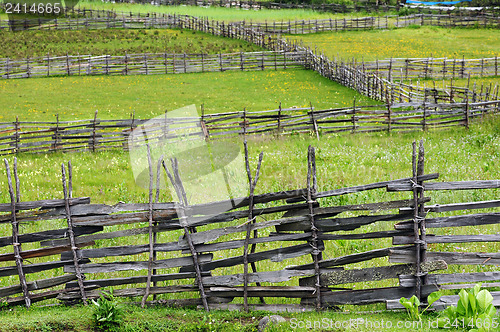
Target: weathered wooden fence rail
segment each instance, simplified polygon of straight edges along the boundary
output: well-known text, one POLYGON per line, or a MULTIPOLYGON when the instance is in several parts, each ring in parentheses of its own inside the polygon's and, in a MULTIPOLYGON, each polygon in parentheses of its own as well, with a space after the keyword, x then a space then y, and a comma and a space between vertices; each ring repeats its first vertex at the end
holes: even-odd
POLYGON ((57 76, 64 75, 135 75, 168 74, 238 70, 244 71, 272 69, 282 69, 302 67, 305 63, 305 55, 298 52, 274 51, 264 51, 260 52, 246 52, 222 54, 186 54, 158 53, 126 54, 122 56, 102 55, 98 56, 84 55, 53 56, 19 59, 0 59, 0 77, 4 79, 57 76))
MULTIPOLYGON (((167 294, 162 303, 177 305, 203 305, 207 310, 219 308, 245 308, 245 305, 231 303, 234 298, 262 298, 299 298, 300 304, 280 305, 250 302, 249 307, 271 310, 302 310, 348 304, 386 303, 389 308, 396 308, 398 298, 415 294, 425 302, 426 296, 437 289, 453 289, 469 287, 471 282, 487 281, 497 286, 500 273, 488 270, 487 266, 498 264, 497 253, 468 251, 464 248, 444 252, 436 249, 440 243, 486 243, 498 241, 497 226, 500 221, 500 200, 446 204, 433 200, 432 191, 487 190, 500 188, 500 180, 483 181, 433 182, 440 174, 425 174, 422 142, 418 152, 414 143, 412 163, 413 173, 407 178, 323 191, 318 191, 314 148, 308 150, 308 184, 302 189, 256 195, 237 200, 233 210, 220 212, 220 207, 229 202, 217 202, 195 205, 180 203, 162 203, 160 196, 153 197, 155 186, 151 175, 149 203, 107 205, 91 204, 89 197, 73 198, 71 165, 64 199, 26 202, 19 201, 21 185, 14 165, 14 182, 6 160, 11 202, 0 204, 0 227, 13 230, 13 235, 0 237, 1 259, 0 276, 11 284, 0 288, 0 296, 10 305, 29 304, 55 298, 67 303, 98 297, 104 287, 113 287, 115 296, 132 297, 167 294), (324 205, 324 198, 384 188, 389 192, 398 192, 396 200, 365 202, 359 204, 324 205), (366 241, 361 250, 332 257, 332 242, 337 241, 366 241), (43 231, 22 234, 17 225, 25 222, 44 223, 43 231), (475 227, 464 235, 440 235, 440 229, 451 227, 469 228, 475 227), (436 273, 458 264, 460 273, 436 273), (60 228, 60 220, 67 220, 68 228, 60 228), (20 283, 13 282, 9 276, 19 276, 20 283), (465 211, 480 210, 473 214, 456 214, 465 211), (401 192, 408 192, 408 197, 402 200, 401 192), (245 267, 253 263, 251 273, 245 267), (385 281, 384 287, 373 282, 385 281), (370 226, 377 226, 378 231, 372 231, 370 226), (130 237, 134 237, 134 245, 130 245, 130 237), (348 284, 356 284, 355 290, 348 284), (261 286, 265 282, 272 285, 261 286)), ((444 297, 438 307, 457 299, 444 297)))
POLYGON ((500 72, 499 58, 496 56, 489 58, 468 59, 430 58, 399 58, 379 60, 369 62, 357 63, 366 71, 387 78, 397 80, 405 80, 418 78, 447 79, 462 79, 470 77, 479 77, 498 76, 500 72))
POLYGON ((500 101, 453 103, 436 104, 429 95, 429 100, 421 103, 389 103, 384 105, 370 106, 354 105, 350 107, 315 110, 311 108, 279 108, 274 110, 250 112, 246 110, 242 111, 214 114, 204 114, 200 117, 176 119, 164 116, 153 119, 136 119, 132 116, 128 119, 105 120, 98 118, 96 113, 94 119, 69 121, 35 122, 17 121, 0 123, 0 154, 13 154, 25 152, 36 152, 96 150, 115 148, 127 150, 130 132, 139 126, 148 132, 151 141, 155 138, 170 141, 176 141, 185 125, 196 130, 189 134, 209 140, 234 137, 246 135, 288 135, 294 133, 309 133, 318 137, 334 133, 361 133, 365 132, 426 130, 454 126, 467 126, 474 121, 500 112, 500 101), (176 124, 183 124, 180 129, 176 124))

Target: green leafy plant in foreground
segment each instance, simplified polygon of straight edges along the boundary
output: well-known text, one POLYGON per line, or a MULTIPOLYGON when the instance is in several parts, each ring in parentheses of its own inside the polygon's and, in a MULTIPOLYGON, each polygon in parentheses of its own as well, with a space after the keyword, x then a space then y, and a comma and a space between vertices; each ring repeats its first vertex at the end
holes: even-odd
POLYGON ((427 299, 429 305, 423 310, 419 312, 419 308, 421 304, 419 299, 414 295, 409 299, 402 297, 399 301, 406 309, 409 316, 411 320, 417 321, 421 321, 421 315, 428 310, 429 307, 437 300, 441 297, 441 292, 434 292, 429 295, 427 299))
POLYGON ((480 332, 493 330, 491 329, 498 327, 498 323, 495 317, 497 312, 492 303, 493 297, 488 290, 484 289, 481 290, 481 284, 477 284, 471 289, 467 291, 462 289, 459 294, 459 300, 456 307, 452 305, 446 308, 440 315, 438 319, 438 326, 441 328, 459 327, 468 328, 472 331, 476 331, 480 332))
POLYGON ((94 327, 98 330, 103 331, 111 331, 121 325, 123 321, 123 311, 118 306, 118 304, 113 295, 112 292, 107 293, 103 292, 97 300, 98 301, 92 300, 94 307, 94 311, 92 316, 93 322, 94 327))

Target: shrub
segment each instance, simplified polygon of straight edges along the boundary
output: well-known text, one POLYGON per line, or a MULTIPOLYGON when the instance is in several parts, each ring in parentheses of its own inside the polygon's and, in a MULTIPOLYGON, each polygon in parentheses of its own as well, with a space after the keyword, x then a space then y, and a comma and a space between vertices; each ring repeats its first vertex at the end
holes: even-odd
POLYGON ((118 306, 118 304, 113 295, 112 292, 108 293, 102 292, 99 299, 95 300, 91 300, 94 306, 93 319, 93 324, 96 329, 102 331, 112 331, 121 325, 123 321, 123 311, 118 306))

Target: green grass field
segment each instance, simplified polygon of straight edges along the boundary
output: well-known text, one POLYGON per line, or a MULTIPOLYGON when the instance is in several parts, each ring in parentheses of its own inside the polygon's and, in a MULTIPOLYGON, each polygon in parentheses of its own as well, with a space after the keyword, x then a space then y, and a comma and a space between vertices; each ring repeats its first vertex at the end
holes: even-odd
POLYGON ((2 99, 0 106, 0 121, 14 121, 17 114, 21 120, 35 120, 54 119, 56 113, 60 114, 61 120, 83 119, 92 118, 95 111, 99 110, 99 117, 103 119, 116 118, 128 118, 134 110, 137 118, 150 118, 163 114, 165 110, 172 110, 187 105, 205 105, 206 113, 213 113, 244 110, 245 106, 249 111, 275 109, 281 101, 284 107, 309 107, 310 103, 318 109, 351 105, 355 96, 358 104, 374 104, 375 102, 350 89, 328 80, 311 71, 297 69, 278 71, 271 70, 247 72, 229 71, 222 73, 202 73, 173 75, 105 76, 62 77, 10 80, 0 80, 0 91, 2 99))
POLYGON ((333 32, 315 34, 290 36, 290 39, 296 39, 304 42, 304 44, 313 48, 317 47, 319 51, 332 58, 351 59, 370 61, 378 59, 401 58, 424 58, 428 57, 467 58, 496 57, 500 55, 500 29, 474 29, 458 28, 452 29, 428 26, 418 28, 408 28, 387 30, 351 31, 337 33, 333 32))
MULTIPOLYGON (((238 72, 145 76, 59 77, 0 81, 0 122, 19 120, 53 120, 58 112, 61 120, 88 119, 98 110, 100 118, 128 118, 133 111, 137 118, 150 118, 185 105, 203 104, 207 113, 241 110, 245 107, 251 111, 276 108, 280 101, 284 107, 308 107, 310 102, 317 109, 352 105, 354 97, 357 105, 376 103, 311 71, 301 70, 238 72)), ((317 147, 318 186, 320 191, 411 176, 411 142, 424 138, 426 151, 426 173, 440 172, 440 181, 500 179, 500 120, 498 116, 485 118, 483 123, 474 123, 469 130, 462 127, 439 131, 362 135, 323 135, 319 141, 311 135, 295 135, 278 139, 270 136, 249 138, 250 159, 254 169, 259 151, 264 151, 264 159, 256 194, 305 187, 307 171, 306 153, 308 145, 317 147)), ((22 200, 63 198, 59 167, 62 162, 73 161, 74 196, 91 196, 93 203, 148 202, 147 192, 135 184, 127 152, 112 150, 93 153, 22 154, 18 156, 22 200)), ((496 30, 480 29, 447 29, 424 27, 417 29, 331 33, 290 37, 301 38, 308 46, 316 45, 328 55, 369 61, 377 58, 442 56, 474 58, 498 55, 500 36, 496 30)), ((238 50, 253 46, 190 32, 147 30, 130 31, 112 30, 95 32, 33 32, 13 36, 0 31, 0 40, 10 46, 21 38, 20 48, 4 47, 0 52, 15 55, 97 51, 113 53, 152 50, 168 47, 181 50, 238 50)), ((126 321, 120 331, 254 331, 256 322, 264 313, 203 312, 183 309, 156 308, 145 310, 126 305, 126 321)), ((0 331, 93 331, 90 325, 91 309, 80 306, 72 308, 38 308, 29 311, 21 308, 0 312, 0 331)), ((80 2, 81 6, 122 11, 164 11, 229 20, 250 20, 254 21, 323 18, 333 16, 307 11, 247 11, 221 8, 166 7, 80 2)), ((393 324, 406 318, 405 314, 383 313, 375 315, 328 311, 320 313, 284 314, 289 319, 296 318, 303 321, 316 321, 324 318, 339 321, 360 318, 372 321, 389 320, 393 324)), ((321 200, 321 206, 352 204, 411 198, 411 193, 388 194, 383 189, 321 200)), ((498 199, 500 189, 450 192, 431 192, 432 204, 441 204, 498 199)), ((393 245, 388 238, 380 241, 329 241, 324 256, 329 258, 393 245)), ((429 245, 429 250, 499 251, 500 244, 459 244, 429 245)), ((500 227, 494 226, 431 230, 435 234, 458 234, 499 233, 500 227)), ((64 227, 64 220, 21 224, 22 233, 64 227)), ((146 236, 97 241, 96 246, 145 244, 146 236)), ((446 273, 496 270, 496 266, 451 266, 446 273)), ((359 228, 359 232, 393 230, 393 223, 385 222, 359 228)), ((2 167, 0 175, 0 202, 9 202, 5 172, 2 167)), ((289 259, 280 263, 258 262, 258 270, 280 269, 290 264, 289 259)), ((431 330, 427 327, 435 316, 425 316, 422 328, 389 328, 390 331, 431 330)), ((387 264, 387 258, 350 265, 361 268, 387 264)), ((341 311, 385 309, 382 304, 363 307, 342 306, 341 311)), ((160 242, 177 241, 181 232, 167 232, 160 235, 160 242)), ((398 285, 397 280, 362 284, 355 287, 388 286, 398 285)), ((62 271, 50 271, 30 275, 28 280, 47 278, 62 271)), ((374 331, 369 326, 332 329, 335 331, 374 331)), ((240 255, 242 250, 216 252, 217 258, 240 255)), ((0 278, 0 287, 18 283, 17 277, 0 278)), ((289 331, 294 326, 289 322, 270 331, 289 331)), ((0 234, 11 234, 10 224, 0 224, 0 234)), ((217 274, 241 272, 241 267, 218 270, 217 274)), ((293 264, 310 263, 310 256, 293 259, 293 264)), ((137 275, 137 272, 116 272, 105 277, 137 275)), ((297 303, 299 300, 273 299, 268 303, 297 303)), ((147 260, 146 254, 121 259, 147 260)), ((162 192, 161 201, 172 201, 170 194, 162 192)), ((159 259, 173 257, 174 253, 161 253, 159 259)), ((132 226, 112 226, 114 231, 132 226)), ((54 257, 32 260, 39 263, 54 257)), ((234 139, 236 143, 242 148, 242 139, 234 139)), ((11 248, 4 247, 0 253, 10 252, 11 248)), ((268 244, 266 250, 281 244, 268 244)), ((161 295, 160 299, 169 299, 171 295, 161 295)), ((14 156, 6 156, 12 165, 14 156)), ((229 225, 238 225, 242 221, 235 221, 229 225)), ((88 275, 90 279, 104 276, 88 275)), ((107 259, 92 259, 101 263, 107 259)))
POLYGON ((6 31, 0 31, 0 38, 3 46, 0 50, 0 57, 20 58, 45 56, 49 54, 53 56, 82 54, 97 55, 107 54, 112 55, 119 55, 139 53, 203 53, 210 54, 257 51, 263 49, 253 44, 238 40, 218 37, 205 33, 186 30, 158 29, 105 29, 101 30, 53 31, 25 31, 13 33, 6 31))

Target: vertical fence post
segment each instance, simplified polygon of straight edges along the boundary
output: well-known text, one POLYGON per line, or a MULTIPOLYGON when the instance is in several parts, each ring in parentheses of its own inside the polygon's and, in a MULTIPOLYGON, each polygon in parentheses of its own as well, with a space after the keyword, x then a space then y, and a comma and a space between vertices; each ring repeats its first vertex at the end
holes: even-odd
POLYGON ((16 186, 16 193, 14 196, 14 191, 9 164, 7 160, 8 159, 4 159, 9 189, 9 193, 11 202, 11 215, 12 237, 12 242, 15 260, 19 279, 21 287, 23 292, 23 296, 25 301, 25 305, 28 309, 31 305, 31 299, 23 267, 23 260, 21 256, 21 244, 19 241, 19 223, 16 217, 16 211, 17 213, 16 205, 20 200, 20 189, 19 180, 17 172, 17 158, 14 158, 14 174, 16 186))
POLYGON ((18 154, 19 152, 19 148, 20 136, 19 132, 20 128, 19 128, 20 126, 18 116, 16 116, 15 128, 14 141, 15 154, 18 154))
POLYGON ((469 98, 469 97, 470 96, 466 95, 465 116, 465 125, 467 129, 469 129, 470 121, 469 98))
POLYGON ((196 275, 196 279, 204 308, 208 313, 209 308, 200 266, 198 259, 198 254, 191 238, 191 233, 186 212, 188 205, 187 197, 179 174, 177 159, 171 159, 172 168, 172 172, 171 174, 163 161, 162 165, 169 179, 174 187, 178 197, 179 203, 176 209, 179 219, 180 224, 183 229, 192 257, 196 275))
POLYGON ((313 131, 316 136, 317 140, 319 140, 319 132, 316 120, 314 116, 314 109, 311 102, 310 103, 310 111, 309 111, 311 122, 313 129, 313 131))
POLYGON ((96 109, 93 122, 92 139, 92 151, 95 152, 96 144, 96 128, 97 116, 98 112, 96 109))
POLYGON ((281 115, 282 109, 281 100, 279 103, 278 115, 277 122, 277 136, 280 136, 281 130, 281 115))
POLYGON ((56 125, 54 133, 54 137, 53 150, 57 150, 59 147, 59 114, 56 114, 56 125))
MULTIPOLYGON (((248 285, 249 281, 248 270, 248 266, 249 262, 248 258, 249 252, 248 248, 251 234, 252 227, 255 222, 255 219, 253 211, 254 207, 254 191, 259 177, 263 156, 263 152, 260 153, 255 176, 254 180, 252 177, 249 162, 247 142, 245 138, 244 144, 245 152, 245 161, 246 169, 249 185, 249 210, 248 219, 246 223, 246 234, 244 244, 244 256, 243 254, 244 262, 244 310, 248 313, 248 285)), ((257 230, 254 230, 254 237, 257 237, 257 230)), ((255 265, 251 265, 255 273, 256 269, 255 265)), ((253 245, 252 247, 254 250, 255 250, 253 245)))
POLYGON ((308 146, 308 163, 307 186, 307 201, 309 213, 309 217, 311 232, 311 245, 313 249, 311 254, 313 259, 315 272, 315 284, 316 304, 316 308, 319 312, 322 306, 320 272, 319 261, 323 260, 320 248, 320 242, 318 239, 318 229, 315 225, 314 203, 316 204, 315 196, 317 188, 316 173, 315 150, 312 146, 308 146))
POLYGON ((67 75, 70 76, 70 69, 69 60, 69 56, 67 52, 66 54, 66 67, 67 75))
MULTIPOLYGON (((153 169, 151 157, 151 153, 149 144, 147 144, 147 155, 149 175, 149 179, 148 214, 148 239, 149 249, 148 270, 146 288, 140 305, 144 308, 147 299, 150 293, 151 282, 152 278, 154 259, 154 253, 153 218, 153 169)), ((160 164, 162 158, 160 158, 160 164)))
POLYGON ((352 124, 352 128, 351 132, 354 133, 355 133, 356 129, 356 99, 354 96, 353 105, 353 111, 351 120, 352 124))
POLYGON ((66 179, 66 172, 64 163, 61 165, 63 190, 65 205, 65 211, 67 222, 68 229, 67 234, 70 243, 75 270, 75 274, 77 278, 80 292, 84 305, 87 305, 87 301, 84 284, 84 276, 81 271, 79 263, 80 255, 75 239, 73 228, 73 224, 71 214, 70 203, 70 199, 72 195, 72 167, 71 162, 68 162, 69 180, 69 191, 68 186, 66 179))

